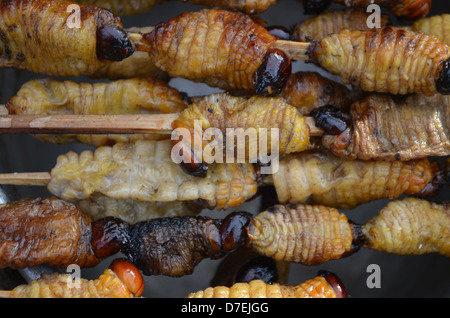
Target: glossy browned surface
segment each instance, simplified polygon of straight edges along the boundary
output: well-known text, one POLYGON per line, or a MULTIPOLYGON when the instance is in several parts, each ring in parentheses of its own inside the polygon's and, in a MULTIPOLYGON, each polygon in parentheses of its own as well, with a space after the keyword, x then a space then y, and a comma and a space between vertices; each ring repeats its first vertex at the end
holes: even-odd
POLYGON ((39 198, 31 200, 22 200, 0 206, 0 231, 1 235, 0 246, 0 267, 23 268, 49 263, 56 267, 66 267, 71 264, 76 264, 82 267, 96 266, 100 261, 94 254, 91 247, 91 217, 84 214, 74 205, 55 198, 39 198))
POLYGON ((70 5, 75 3, 70 1, 28 1, 6 0, 1 2, 0 15, 0 30, 2 37, 0 49, 1 65, 8 67, 14 67, 28 70, 32 72, 61 76, 91 75, 97 70, 104 67, 108 62, 97 58, 97 30, 108 25, 114 25, 121 28, 122 24, 121 20, 109 11, 96 7, 80 6, 80 27, 69 27, 67 22, 72 12, 67 10, 70 5))
POLYGON ((254 74, 262 63, 267 51, 277 39, 248 17, 231 11, 211 9, 206 9, 194 12, 186 12, 164 23, 158 24, 152 32, 143 36, 151 48, 151 55, 156 65, 173 77, 181 77, 206 83, 211 86, 225 89, 254 90, 254 74))

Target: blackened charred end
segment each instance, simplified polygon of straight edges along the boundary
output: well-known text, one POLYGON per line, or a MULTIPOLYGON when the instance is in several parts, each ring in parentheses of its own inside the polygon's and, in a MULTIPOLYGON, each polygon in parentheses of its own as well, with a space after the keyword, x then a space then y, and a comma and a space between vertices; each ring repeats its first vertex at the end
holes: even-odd
POLYGON ((344 285, 339 277, 335 274, 327 271, 322 270, 318 272, 318 275, 324 277, 330 286, 334 291, 338 299, 339 298, 348 298, 348 294, 344 285))
POLYGON ((330 5, 331 1, 332 0, 302 0, 303 4, 304 12, 305 15, 315 15, 321 13, 330 5))
POLYGON ((426 198, 433 197, 439 194, 440 191, 442 187, 446 182, 446 174, 445 170, 442 170, 438 162, 432 162, 432 166, 431 166, 433 178, 432 178, 431 182, 427 183, 423 188, 423 189, 418 192, 413 195, 420 198, 426 198))
POLYGON ((201 162, 202 163, 185 162, 181 162, 180 165, 182 167, 183 171, 190 175, 197 177, 204 178, 208 177, 207 176, 208 167, 209 167, 207 163, 201 162))
POLYGON ((278 282, 279 277, 278 270, 275 260, 271 258, 264 256, 258 256, 251 259, 242 266, 238 271, 236 275, 234 283, 248 283, 253 280, 261 280, 268 284, 278 282))
POLYGON ((275 96, 281 93, 286 83, 292 72, 291 58, 286 53, 281 50, 274 48, 267 51, 261 64, 255 73, 254 84, 256 94, 266 96, 275 96))
POLYGON ((450 59, 447 59, 443 64, 443 68, 440 73, 439 77, 436 81, 436 87, 438 92, 443 95, 449 95, 450 93, 450 59))
POLYGON ((113 24, 108 25, 104 26, 97 30, 97 55, 98 59, 102 60, 117 61, 121 61, 126 58, 130 56, 134 53, 135 49, 132 43, 128 37, 126 32, 118 26, 113 24))
POLYGON ((314 110, 310 114, 315 120, 317 126, 323 129, 327 134, 332 135, 339 135, 352 126, 352 122, 350 116, 338 108, 331 105, 327 105, 314 110))
POLYGON ((220 227, 219 231, 221 239, 222 249, 224 251, 231 251, 247 243, 248 239, 247 229, 251 222, 252 217, 250 213, 244 212, 233 212, 226 217, 223 221, 220 227))
POLYGON ((102 259, 113 255, 119 252, 122 248, 127 236, 127 226, 128 224, 119 219, 112 217, 107 217, 94 221, 92 224, 91 244, 94 254, 98 257, 102 259))

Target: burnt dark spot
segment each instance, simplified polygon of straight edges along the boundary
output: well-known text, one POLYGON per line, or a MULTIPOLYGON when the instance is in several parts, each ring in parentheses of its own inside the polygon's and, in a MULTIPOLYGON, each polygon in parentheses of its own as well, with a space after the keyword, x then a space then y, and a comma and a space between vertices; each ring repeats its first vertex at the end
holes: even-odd
POLYGON ((134 53, 135 49, 132 44, 125 31, 121 28, 113 24, 109 24, 97 30, 97 56, 100 60, 121 61, 134 53))
POLYGON ((274 259, 264 256, 258 256, 251 259, 242 266, 238 271, 235 278, 235 283, 248 283, 253 280, 261 280, 267 283, 276 283, 279 278, 278 270, 274 259))
POLYGON ((443 61, 443 66, 438 78, 436 81, 436 85, 437 91, 441 94, 446 95, 450 94, 450 59, 447 59, 444 63, 443 61))
POLYGON ((349 115, 343 112, 335 106, 327 105, 314 110, 309 114, 316 120, 316 125, 324 130, 327 134, 334 135, 339 135, 347 129, 352 126, 351 119, 349 115))
POLYGON ((309 15, 314 15, 318 14, 322 12, 330 5, 331 1, 332 0, 303 0, 303 4, 304 14, 309 15))
POLYGON ((222 246, 222 251, 231 251, 245 244, 248 238, 247 233, 247 228, 250 224, 252 215, 246 212, 233 212, 226 217, 223 221, 219 229, 222 246))
POLYGON ((92 233, 91 242, 92 248, 96 256, 100 258, 105 258, 113 255, 119 252, 123 246, 126 239, 127 228, 128 224, 116 218, 112 217, 107 217, 102 219, 97 220, 92 223, 92 233))
POLYGON ((275 96, 281 93, 288 79, 291 74, 292 68, 290 57, 285 53, 278 49, 269 49, 266 53, 264 58, 261 64, 255 73, 254 84, 256 94, 266 96, 275 96))
POLYGON ((209 112, 212 114, 214 114, 214 110, 210 108, 207 109, 208 111, 209 112))
POLYGON ((17 53, 16 56, 16 60, 20 62, 24 62, 26 58, 25 59, 25 55, 21 53, 17 53))

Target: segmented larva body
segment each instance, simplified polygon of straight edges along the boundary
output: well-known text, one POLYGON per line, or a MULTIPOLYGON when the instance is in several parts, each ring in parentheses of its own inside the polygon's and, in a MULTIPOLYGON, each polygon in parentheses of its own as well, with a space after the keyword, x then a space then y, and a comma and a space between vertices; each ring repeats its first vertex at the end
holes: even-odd
POLYGON ((171 140, 157 141, 142 140, 131 144, 117 144, 112 147, 100 147, 94 152, 88 150, 83 152, 79 155, 73 152, 58 157, 57 163, 51 172, 52 179, 48 185, 49 191, 59 197, 69 201, 76 201, 89 198, 93 194, 99 193, 115 199, 132 199, 142 201, 156 201, 163 202, 203 200, 210 206, 222 209, 241 204, 254 195, 257 189, 256 173, 252 164, 223 164, 211 165, 206 178, 199 178, 186 174, 179 165, 171 159, 171 140))
MULTIPOLYGON (((24 84, 15 96, 9 99, 7 104, 10 114, 45 115, 76 114, 76 115, 127 114, 152 113, 174 113, 183 111, 187 104, 178 91, 162 81, 150 78, 141 78, 127 79, 101 83, 80 83, 72 81, 60 81, 53 79, 46 78, 32 80, 24 84)), ((58 143, 64 143, 77 141, 97 147, 122 142, 131 142, 141 139, 166 139, 167 135, 154 133, 150 134, 143 134, 121 135, 117 134, 103 135, 91 135, 87 134, 77 135, 51 135, 37 136, 40 140, 58 143)))
POLYGON ((378 215, 368 221, 362 228, 365 242, 362 246, 380 251, 402 255, 409 255, 431 253, 435 252, 450 258, 450 210, 448 205, 443 205, 415 198, 407 198, 407 199, 390 202, 386 207, 382 209, 378 215))
MULTIPOLYGON (((319 41, 328 35, 339 33, 342 29, 359 30, 368 30, 368 19, 372 13, 368 13, 364 10, 350 8, 342 10, 329 10, 312 18, 310 18, 295 25, 292 30, 292 35, 296 40, 301 42, 314 41, 319 41)), ((380 18, 380 28, 388 25, 390 19, 388 15, 382 14, 380 18)))
POLYGON ((429 12, 431 8, 432 4, 432 0, 370 0, 333 0, 333 2, 343 4, 347 6, 367 8, 370 4, 377 4, 385 6, 389 8, 395 16, 404 17, 408 19, 413 20, 426 16, 429 12))
POLYGON ((351 84, 360 88, 364 91, 371 92, 398 94, 418 93, 432 95, 448 89, 441 87, 440 81, 445 79, 448 66, 446 62, 450 56, 450 51, 446 45, 433 36, 420 32, 415 32, 389 27, 364 31, 344 29, 337 34, 330 35, 322 39, 314 50, 313 54, 320 65, 333 74, 339 74, 344 84, 351 84))
POLYGON ((90 243, 91 233, 91 217, 82 213, 75 205, 53 198, 38 198, 31 200, 23 200, 0 205, 0 268, 5 265, 11 268, 24 268, 49 263, 58 268, 64 268, 71 264, 77 264, 82 267, 96 266, 102 260, 95 256, 90 243))
POLYGON ((249 17, 238 13, 224 10, 206 9, 195 12, 186 12, 164 23, 158 24, 152 32, 144 35, 150 46, 150 54, 156 66, 167 72, 170 76, 187 78, 191 80, 203 82, 211 86, 230 90, 234 89, 245 90, 255 90, 255 74, 263 61, 267 51, 277 39, 261 26, 256 23, 249 17))
POLYGON ((351 227, 346 216, 335 209, 319 205, 314 206, 300 205, 276 205, 269 210, 261 213, 254 217, 248 230, 249 246, 262 255, 269 256, 276 260, 280 260, 308 265, 315 265, 343 257, 347 253, 351 252, 353 239, 351 227))
POLYGON ((21 285, 15 288, 12 292, 11 298, 133 298, 133 295, 115 273, 110 269, 106 269, 102 275, 97 280, 89 280, 81 278, 75 282, 71 274, 61 274, 55 273, 47 275, 43 275, 41 279, 35 280, 27 285, 21 285))
POLYGON ((442 15, 437 15, 430 17, 420 19, 414 22, 410 28, 414 31, 421 31, 435 36, 441 41, 450 46, 450 14, 440 14, 442 15))
POLYGON ((190 3, 202 5, 210 7, 216 7, 231 10, 235 10, 240 11, 249 15, 254 15, 259 14, 264 12, 271 6, 276 3, 276 0, 261 0, 263 1, 257 0, 189 0, 190 3))
POLYGON ((351 209, 361 204, 383 198, 394 199, 403 194, 409 195, 418 193, 433 181, 433 171, 434 165, 427 158, 413 161, 391 161, 353 160, 340 158, 329 152, 317 151, 290 155, 279 162, 279 171, 271 176, 280 203, 300 203, 310 197, 314 203, 336 208, 351 209))
POLYGON ((323 76, 316 72, 296 72, 289 77, 283 90, 278 97, 284 98, 287 103, 299 109, 300 113, 305 116, 308 116, 312 110, 327 105, 332 105, 340 109, 345 110, 349 108, 352 102, 352 95, 349 89, 345 86, 337 82, 331 80, 323 76))
POLYGON ((336 136, 326 135, 322 140, 323 145, 337 155, 352 158, 386 160, 394 160, 407 161, 432 156, 445 156, 450 154, 450 134, 449 130, 450 124, 450 105, 447 96, 437 94, 431 97, 420 95, 412 95, 400 100, 395 100, 387 95, 371 95, 353 104, 350 111, 353 122, 353 127, 349 133, 345 132, 336 136))
POLYGON ((79 3, 85 5, 91 5, 101 7, 109 10, 113 12, 119 16, 129 15, 133 15, 143 13, 153 8, 158 3, 162 2, 162 0, 75 0, 79 3))
POLYGON ((337 298, 335 291, 331 287, 323 276, 318 276, 295 286, 282 285, 277 283, 268 284, 260 280, 254 280, 247 283, 237 283, 230 287, 220 286, 214 287, 210 287, 204 290, 189 294, 186 298, 337 298))
MULTIPOLYGON (((255 129, 258 144, 262 134, 267 133, 267 149, 269 152, 272 148, 271 137, 271 129, 275 128, 279 129, 279 142, 277 147, 281 153, 299 152, 308 148, 309 142, 309 127, 297 108, 286 103, 283 98, 277 97, 262 97, 254 96, 249 98, 232 96, 226 93, 210 94, 189 106, 172 125, 173 129, 181 128, 185 128, 190 130, 200 136, 204 135, 204 131, 210 128, 215 128, 222 132, 223 136, 223 144, 230 143, 234 145, 234 140, 226 140, 227 136, 227 128, 242 128, 245 132, 249 129, 255 129), (196 120, 201 121, 199 125, 195 125, 196 120), (266 127, 267 131, 259 130, 266 127)), ((191 138, 191 142, 194 143, 194 134, 191 138)), ((255 159, 250 153, 251 159, 255 159)), ((250 148, 259 149, 254 147, 250 148)))
POLYGON ((0 31, 3 37, 0 48, 0 66, 27 69, 32 72, 60 76, 68 76, 91 75, 111 62, 101 58, 98 54, 97 31, 104 26, 113 25, 119 29, 123 27, 121 20, 109 11, 95 7, 81 6, 81 28, 71 28, 68 24, 72 11, 68 10, 69 6, 76 3, 69 1, 51 1, 10 0, 1 2, 0 19, 0 31))

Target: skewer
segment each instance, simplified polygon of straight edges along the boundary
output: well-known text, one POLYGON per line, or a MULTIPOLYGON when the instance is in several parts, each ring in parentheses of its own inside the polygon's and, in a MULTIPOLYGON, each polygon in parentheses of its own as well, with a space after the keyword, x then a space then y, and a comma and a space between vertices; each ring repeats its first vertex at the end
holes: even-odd
POLYGON ((51 174, 48 172, 38 172, 34 173, 11 173, 1 174, 0 177, 1 183, 7 185, 16 185, 39 186, 47 186, 51 179, 51 174))
MULTIPOLYGON (((37 134, 59 133, 96 134, 129 134, 155 132, 162 133, 172 133, 172 122, 180 117, 178 113, 171 114, 144 114, 132 115, 128 114, 114 115, 9 115, 0 117, 0 133, 14 133, 37 134)), ((323 136, 323 130, 316 126, 314 118, 310 117, 304 117, 310 129, 310 136, 323 136)))
POLYGON ((12 291, 4 290, 0 290, 0 298, 12 298, 13 293, 12 291))
MULTIPOLYGON (((283 40, 278 40, 274 43, 273 47, 281 50, 288 54, 292 60, 305 61, 311 59, 308 53, 311 49, 311 42, 302 42, 283 40)), ((143 33, 139 32, 128 32, 127 34, 129 39, 135 46, 138 51, 151 52, 148 42, 143 40, 143 33)), ((150 33, 154 29, 153 25, 146 28, 145 32, 150 33)))

